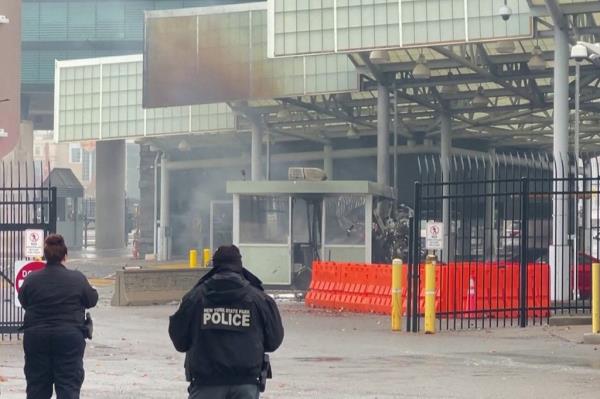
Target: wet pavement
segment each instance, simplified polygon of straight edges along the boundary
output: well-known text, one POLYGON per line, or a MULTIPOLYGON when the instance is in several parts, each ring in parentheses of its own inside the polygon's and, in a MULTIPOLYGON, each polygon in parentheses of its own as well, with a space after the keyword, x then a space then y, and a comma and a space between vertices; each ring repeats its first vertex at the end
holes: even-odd
MULTIPOLYGON (((283 347, 273 355, 274 378, 262 398, 279 399, 322 398, 327 399, 374 398, 597 398, 600 391, 600 351, 598 347, 581 344, 583 334, 591 327, 543 327, 447 332, 429 336, 389 332, 389 318, 381 316, 349 314, 308 309, 292 299, 279 301, 287 330, 283 347)), ((107 399, 124 398, 186 398, 186 384, 183 374, 183 356, 173 350, 167 335, 168 316, 176 310, 176 304, 166 306, 113 308, 108 304, 113 287, 101 287, 101 305, 93 311, 95 322, 95 339, 88 343, 86 355, 86 379, 81 398, 107 399)), ((9 380, 0 384, 1 398, 23 398, 25 382, 22 373, 23 358, 20 343, 0 344, 0 374, 9 380)))

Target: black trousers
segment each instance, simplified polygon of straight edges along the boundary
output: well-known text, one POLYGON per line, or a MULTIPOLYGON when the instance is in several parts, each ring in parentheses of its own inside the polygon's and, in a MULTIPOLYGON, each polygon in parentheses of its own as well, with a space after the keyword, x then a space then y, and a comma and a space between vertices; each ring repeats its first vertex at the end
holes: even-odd
POLYGON ((84 378, 83 359, 86 343, 82 332, 74 327, 60 330, 50 330, 42 329, 25 331, 23 343, 25 355, 25 365, 24 370, 27 383, 27 399, 51 399, 54 384, 57 399, 79 399, 80 391, 84 378))
POLYGON ((191 386, 189 390, 190 395, 188 399, 259 399, 259 390, 258 385, 252 384, 250 385, 213 386, 191 386))

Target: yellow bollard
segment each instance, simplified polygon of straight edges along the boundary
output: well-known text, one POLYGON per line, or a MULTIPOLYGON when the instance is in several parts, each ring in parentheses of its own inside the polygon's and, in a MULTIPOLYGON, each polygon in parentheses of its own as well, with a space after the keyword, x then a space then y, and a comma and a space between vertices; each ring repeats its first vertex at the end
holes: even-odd
POLYGON ((436 259, 435 255, 428 255, 427 257, 425 269, 425 321, 424 319, 425 326, 424 330, 426 334, 435 334, 435 294, 436 286, 435 277, 436 259))
POLYGON ((203 253, 203 266, 207 268, 210 263, 211 259, 211 252, 210 248, 204 248, 203 253))
POLYGON ((392 302, 391 321, 391 325, 392 331, 401 331, 402 327, 402 311, 403 307, 402 288, 402 259, 393 259, 392 266, 392 302))
POLYGON ((191 268, 195 268, 198 266, 197 257, 198 255, 197 250, 194 249, 189 251, 189 267, 191 268))
POLYGON ((592 266, 592 331, 593 334, 600 334, 600 263, 593 263, 592 266))

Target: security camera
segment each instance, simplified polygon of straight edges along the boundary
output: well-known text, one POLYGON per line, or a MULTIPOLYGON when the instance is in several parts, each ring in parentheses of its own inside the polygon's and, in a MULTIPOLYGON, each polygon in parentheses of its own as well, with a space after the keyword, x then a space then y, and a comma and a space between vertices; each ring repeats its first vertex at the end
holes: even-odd
POLYGON ((500 15, 504 21, 508 21, 512 15, 512 11, 510 7, 509 8, 507 4, 504 4, 500 7, 499 12, 500 15))
POLYGON ((600 44, 593 44, 585 42, 579 41, 571 48, 571 59, 573 59, 577 62, 581 62, 584 60, 588 60, 597 66, 600 66, 600 44))
POLYGON ((575 60, 577 62, 581 62, 586 59, 588 58, 588 51, 586 47, 582 44, 578 43, 571 48, 571 58, 575 60))

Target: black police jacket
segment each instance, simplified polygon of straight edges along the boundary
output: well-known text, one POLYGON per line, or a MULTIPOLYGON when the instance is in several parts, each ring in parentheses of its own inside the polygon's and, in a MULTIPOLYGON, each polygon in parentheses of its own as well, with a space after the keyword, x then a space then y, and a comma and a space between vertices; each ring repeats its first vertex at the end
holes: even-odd
POLYGON ((91 287, 87 279, 81 272, 67 269, 62 264, 49 264, 43 269, 32 273, 26 277, 18 295, 19 301, 25 310, 24 323, 21 329, 42 328, 57 329, 74 327, 83 329, 85 317, 85 309, 94 307, 98 300, 98 292, 91 287))
MULTIPOLYGON (((256 384, 260 375, 264 353, 275 351, 282 343, 284 332, 280 315, 274 300, 262 291, 262 287, 253 285, 244 276, 250 272, 238 273, 226 266, 220 266, 206 278, 202 279, 193 289, 184 296, 177 312, 170 317, 169 335, 177 351, 186 352, 186 378, 196 385, 227 385, 256 384)), ((253 283, 260 282, 256 277, 252 276, 253 283)))

